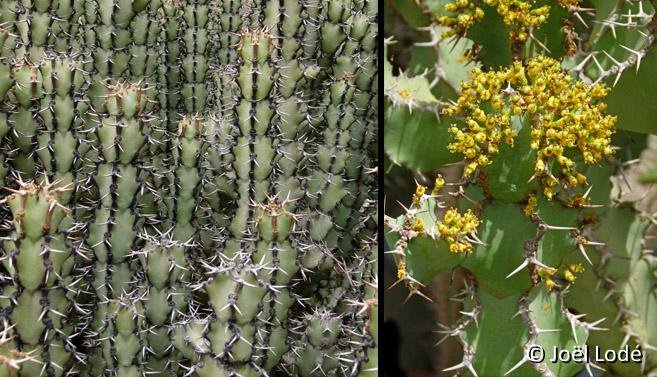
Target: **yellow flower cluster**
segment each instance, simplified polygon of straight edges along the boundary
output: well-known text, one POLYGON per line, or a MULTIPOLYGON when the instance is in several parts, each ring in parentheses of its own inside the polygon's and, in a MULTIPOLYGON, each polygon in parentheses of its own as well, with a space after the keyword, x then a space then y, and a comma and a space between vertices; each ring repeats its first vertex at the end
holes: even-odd
POLYGON ((485 3, 496 8, 497 12, 502 16, 503 22, 507 25, 513 25, 517 28, 511 32, 511 39, 523 42, 527 40, 529 35, 529 28, 538 27, 546 21, 549 15, 550 7, 546 5, 538 8, 532 9, 535 1, 509 0, 484 0, 485 3))
POLYGON ((579 264, 570 264, 567 269, 564 270, 562 274, 563 274, 564 279, 570 283, 573 283, 576 279, 576 278, 575 274, 584 272, 584 268, 581 264, 577 263, 579 264))
MULTIPOLYGON (((511 38, 520 41, 526 41, 529 35, 529 29, 539 26, 545 22, 549 15, 550 6, 545 5, 537 8, 533 8, 537 0, 482 0, 485 4, 495 8, 502 18, 505 24, 515 26, 515 28, 511 33, 511 38)), ((463 35, 476 22, 484 18, 484 12, 479 6, 481 2, 478 0, 456 0, 452 2, 445 4, 444 10, 453 16, 443 15, 438 17, 438 21, 441 25, 451 28, 442 36, 447 37, 455 35, 463 35)), ((576 6, 580 0, 558 0, 559 5, 564 8, 568 8, 572 6, 576 6)))
POLYGON ((531 148, 537 150, 535 166, 535 176, 540 178, 545 196, 552 198, 555 186, 561 184, 565 188, 571 188, 586 183, 586 177, 577 171, 572 157, 572 150, 579 150, 585 163, 592 164, 613 153, 611 138, 615 127, 616 117, 603 115, 607 104, 598 101, 607 95, 609 89, 599 83, 590 87, 579 81, 573 82, 572 78, 562 71, 559 62, 549 57, 539 56, 529 60, 526 65, 517 61, 509 68, 498 71, 482 72, 478 67, 472 70, 470 80, 461 84, 461 96, 455 105, 444 108, 442 114, 450 116, 462 116, 466 127, 462 129, 453 124, 448 130, 454 135, 454 140, 448 147, 451 152, 463 154, 467 162, 464 174, 469 177, 478 167, 490 164, 492 156, 498 153, 501 140, 512 146, 516 133, 510 126, 512 116, 528 116, 531 124, 531 148))
MULTIPOLYGON (((537 272, 538 276, 544 281, 548 290, 552 290, 556 286, 560 286, 554 281, 553 277, 558 270, 553 268, 548 268, 538 267, 537 272)), ((583 272, 584 268, 581 264, 577 263, 578 264, 570 264, 563 270, 562 274, 564 279, 566 283, 571 284, 575 282, 576 278, 575 274, 583 272)))
POLYGON ((448 210, 445 214, 442 222, 438 221, 437 226, 441 236, 448 242, 450 251, 456 253, 471 252, 473 247, 471 242, 467 239, 467 235, 476 233, 480 221, 470 209, 464 215, 460 215, 457 210, 458 209, 453 208, 448 210))
POLYGON ((446 12, 454 14, 456 16, 451 16, 443 15, 438 17, 438 23, 449 28, 449 30, 443 33, 443 37, 449 37, 455 35, 462 35, 476 22, 480 21, 484 16, 483 10, 477 5, 478 1, 462 0, 455 0, 454 2, 445 4, 444 8, 446 12))

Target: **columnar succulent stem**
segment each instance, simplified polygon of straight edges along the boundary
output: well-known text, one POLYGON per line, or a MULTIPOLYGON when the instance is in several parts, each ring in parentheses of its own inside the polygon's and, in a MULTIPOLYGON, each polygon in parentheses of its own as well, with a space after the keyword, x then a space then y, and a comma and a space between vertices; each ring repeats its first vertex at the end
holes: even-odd
POLYGON ((99 116, 94 132, 99 144, 99 160, 95 170, 94 183, 98 191, 106 194, 100 198, 94 213, 87 238, 87 245, 94 252, 93 288, 97 297, 93 314, 91 346, 95 348, 93 364, 98 368, 96 373, 108 373, 117 368, 122 376, 134 373, 134 369, 142 366, 135 360, 137 353, 128 358, 132 349, 121 349, 116 346, 117 329, 112 323, 115 315, 129 316, 138 314, 120 314, 137 307, 130 302, 140 297, 144 290, 134 287, 139 278, 131 266, 134 262, 133 252, 141 247, 136 229, 144 225, 138 209, 145 175, 143 157, 146 150, 147 119, 141 114, 147 100, 140 85, 123 82, 107 87, 101 107, 96 109, 99 116), (112 305, 119 305, 112 310, 112 305))
POLYGON ((3 265, 15 279, 2 281, 2 334, 13 334, 17 350, 33 357, 21 366, 21 375, 63 376, 73 363, 73 325, 69 320, 71 309, 70 302, 73 283, 69 276, 74 262, 73 254, 65 242, 65 230, 70 223, 70 218, 65 218, 69 211, 57 201, 64 191, 46 180, 42 183, 19 181, 19 188, 2 200, 11 210, 13 217, 11 234, 3 240, 3 265))

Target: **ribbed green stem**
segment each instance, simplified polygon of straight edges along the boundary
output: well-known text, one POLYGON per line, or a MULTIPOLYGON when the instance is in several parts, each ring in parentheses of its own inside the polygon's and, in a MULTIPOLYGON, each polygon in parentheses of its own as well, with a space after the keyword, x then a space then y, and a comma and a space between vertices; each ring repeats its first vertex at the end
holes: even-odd
MULTIPOLYGON (((97 109, 100 118, 95 130, 101 160, 96 164, 94 183, 101 196, 97 204, 86 241, 88 246, 94 252, 93 283, 96 299, 91 326, 93 330, 89 339, 91 347, 95 349, 90 365, 90 375, 106 375, 117 369, 118 376, 128 376, 145 367, 140 360, 144 352, 136 352, 131 348, 122 349, 117 347, 118 335, 112 321, 113 315, 109 306, 124 302, 130 302, 141 296, 145 289, 138 284, 140 279, 134 266, 135 260, 134 252, 142 247, 138 236, 145 223, 139 211, 140 189, 145 176, 143 157, 148 129, 145 118, 140 114, 147 99, 140 86, 132 84, 121 84, 108 88, 103 107, 97 109)), ((134 306, 122 306, 127 311, 134 306)))
POLYGON ((361 343, 362 350, 362 354, 357 356, 362 358, 359 368, 359 376, 368 377, 377 376, 379 362, 378 355, 379 339, 378 334, 379 312, 378 289, 378 257, 376 253, 376 247, 372 247, 362 279, 365 285, 362 291, 364 292, 360 307, 357 306, 358 311, 357 316, 359 317, 362 334, 357 341, 361 343))
POLYGON ((171 195, 171 204, 170 215, 174 221, 165 234, 153 235, 144 251, 145 256, 142 262, 147 273, 149 285, 147 297, 146 315, 151 327, 148 336, 150 349, 153 356, 149 361, 151 370, 163 373, 167 372, 172 373, 177 370, 180 357, 173 349, 171 344, 174 328, 184 317, 191 299, 190 288, 192 272, 189 267, 190 252, 198 243, 198 232, 197 205, 201 188, 201 170, 199 166, 199 158, 205 155, 208 144, 205 138, 209 123, 196 116, 184 116, 179 123, 179 128, 175 137, 172 141, 173 149, 172 157, 174 176, 171 195))
POLYGON ((69 276, 74 262, 73 254, 66 243, 66 229, 71 225, 70 218, 65 218, 68 211, 57 202, 63 190, 55 188, 52 184, 20 183, 20 188, 3 200, 10 207, 13 217, 13 231, 2 244, 3 257, 2 262, 12 280, 2 281, 2 299, 0 305, 2 309, 2 331, 14 334, 16 350, 25 353, 31 353, 33 359, 22 364, 20 376, 62 376, 72 365, 74 360, 72 353, 73 324, 69 317, 71 310, 69 293, 74 288, 69 276))

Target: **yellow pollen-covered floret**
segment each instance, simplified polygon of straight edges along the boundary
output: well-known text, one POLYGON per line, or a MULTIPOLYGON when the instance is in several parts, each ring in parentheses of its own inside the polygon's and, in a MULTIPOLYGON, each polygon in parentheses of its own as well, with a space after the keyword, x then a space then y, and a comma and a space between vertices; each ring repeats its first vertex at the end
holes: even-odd
POLYGON ((557 269, 552 268, 548 268, 540 267, 536 269, 538 276, 544 281, 548 290, 552 290, 557 284, 556 283, 552 278, 552 276, 556 274, 557 270, 557 269))
POLYGON ((434 187, 432 191, 432 195, 435 196, 439 194, 439 192, 445 184, 445 181, 442 175, 440 174, 438 174, 437 178, 436 176, 434 187))
POLYGON ((400 98, 407 100, 411 99, 412 95, 412 93, 407 89, 402 89, 398 91, 398 94, 400 98))
POLYGON ((537 198, 534 194, 530 194, 528 200, 527 205, 523 208, 524 213, 527 217, 531 217, 536 212, 537 202, 538 204, 537 198))
POLYGON ((578 264, 571 264, 563 271, 563 275, 564 279, 570 283, 573 283, 576 279, 575 273, 582 273, 584 270, 584 266, 583 268, 582 264, 576 263, 578 264))
POLYGON ((590 197, 585 197, 581 195, 576 195, 571 198, 568 198, 563 202, 566 206, 571 207, 580 207, 591 204, 590 203, 590 197))
POLYGON ((537 271, 538 276, 542 278, 542 279, 546 279, 554 275, 557 271, 557 269, 553 268, 549 268, 539 267, 538 266, 537 271))
POLYGON ((447 241, 450 251, 456 253, 472 252, 472 243, 467 239, 467 235, 476 233, 479 224, 479 220, 473 212, 469 210, 463 215, 459 214, 456 208, 450 208, 445 214, 442 222, 438 221, 437 226, 441 236, 447 241))
POLYGON ((415 218, 411 228, 414 231, 420 233, 424 233, 425 227, 424 229, 424 224, 423 220, 419 218, 415 218))
POLYGON ((602 84, 588 86, 582 82, 576 82, 562 70, 558 61, 545 56, 538 56, 531 59, 524 65, 517 60, 511 67, 497 71, 484 72, 478 68, 473 69, 469 80, 461 84, 461 96, 454 105, 444 107, 443 115, 461 117, 464 126, 451 125, 448 130, 453 136, 453 141, 447 146, 451 153, 461 153, 466 159, 465 176, 471 175, 478 167, 490 164, 494 155, 498 153, 502 141, 512 147, 517 133, 511 126, 511 117, 515 115, 527 116, 531 126, 530 147, 536 151, 535 176, 540 179, 545 196, 552 198, 559 183, 565 189, 586 184, 586 177, 577 171, 572 151, 579 152, 586 164, 593 164, 612 154, 611 137, 615 130, 616 117, 603 114, 606 104, 599 102, 610 90, 602 84), (504 102, 502 106, 495 105, 500 101, 504 102))
POLYGON ((405 279, 407 275, 405 262, 401 261, 400 261, 397 267, 397 278, 401 280, 401 279, 405 279))
POLYGON ((413 205, 419 205, 422 198, 426 191, 426 187, 421 185, 418 185, 414 194, 412 198, 412 201, 413 205))

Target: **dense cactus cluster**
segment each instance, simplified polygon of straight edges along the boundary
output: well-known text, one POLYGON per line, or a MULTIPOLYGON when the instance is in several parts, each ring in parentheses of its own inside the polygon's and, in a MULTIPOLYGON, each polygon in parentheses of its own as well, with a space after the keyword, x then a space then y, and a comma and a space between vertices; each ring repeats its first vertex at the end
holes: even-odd
MULTIPOLYGON (((630 106, 625 97, 640 98, 624 85, 650 85, 646 60, 654 61, 654 35, 657 25, 653 3, 646 1, 602 2, 483 1, 421 2, 418 9, 428 15, 427 36, 431 39, 417 44, 432 49, 437 58, 428 64, 431 69, 419 74, 394 72, 392 64, 385 61, 386 87, 386 151, 390 162, 416 170, 415 194, 404 202, 401 217, 386 217, 387 239, 397 270, 396 282, 405 284, 410 293, 428 297, 425 287, 438 273, 451 273, 453 285, 461 291, 451 299, 460 303, 457 321, 439 325, 439 344, 450 340, 460 343, 462 360, 444 371, 473 376, 573 376, 582 368, 591 376, 595 368, 623 376, 654 375, 657 370, 657 297, 655 289, 657 258, 648 248, 648 230, 655 225, 654 214, 645 213, 625 172, 639 160, 647 136, 626 130, 656 133, 653 108, 630 106), (641 349, 641 362, 601 362, 592 358, 577 362, 562 360, 550 361, 554 348, 571 353, 585 345, 598 346, 601 350, 641 349), (436 140, 430 154, 421 147, 429 134, 436 140), (543 360, 533 360, 537 345, 545 352, 543 360), (494 25, 509 33, 491 33, 494 25), (652 114, 652 120, 629 112, 652 114), (400 130, 402 122, 418 127, 400 130)), ((386 39, 386 49, 394 49, 394 39, 386 39)), ((655 194, 650 190, 638 196, 644 198, 655 194)))
POLYGON ((0 198, 0 334, 0 375, 39 376, 159 376, 375 375, 377 368, 376 162, 377 158, 377 2, 360 0, 242 2, 229 0, 12 0, 0 2, 0 198))

